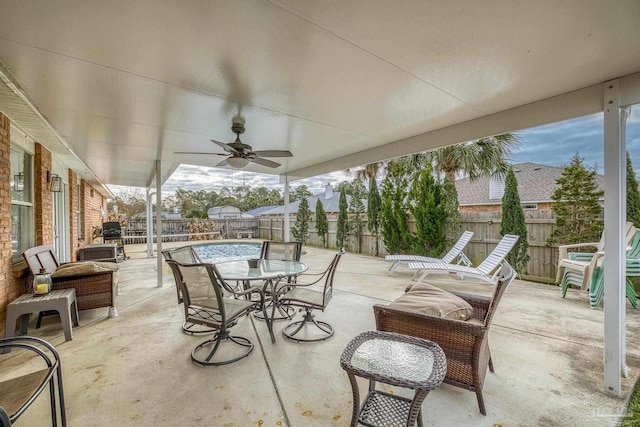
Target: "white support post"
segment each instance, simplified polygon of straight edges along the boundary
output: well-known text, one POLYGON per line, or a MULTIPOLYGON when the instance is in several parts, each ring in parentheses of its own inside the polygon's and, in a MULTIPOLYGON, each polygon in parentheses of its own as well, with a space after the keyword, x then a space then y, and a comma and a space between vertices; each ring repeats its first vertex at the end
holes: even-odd
POLYGON ((625 321, 626 317, 625 292, 626 267, 625 252, 625 240, 626 196, 626 160, 625 149, 626 141, 621 140, 619 80, 604 83, 604 142, 605 200, 604 204, 605 222, 605 241, 606 255, 604 259, 604 373, 604 388, 606 393, 621 397, 621 375, 628 375, 625 357, 625 321))
POLYGON ((146 238, 147 254, 147 258, 153 258, 154 254, 153 243, 153 217, 153 211, 152 207, 153 203, 153 199, 152 198, 155 193, 148 186, 146 189, 146 238))
POLYGON ((289 201, 289 185, 288 176, 285 175, 284 190, 284 208, 283 241, 286 242, 290 241, 290 224, 289 201))
POLYGON ((161 160, 156 160, 155 174, 156 192, 156 239, 157 275, 157 287, 163 287, 162 262, 163 258, 161 253, 162 249, 162 228, 161 187, 162 183, 161 172, 161 160))

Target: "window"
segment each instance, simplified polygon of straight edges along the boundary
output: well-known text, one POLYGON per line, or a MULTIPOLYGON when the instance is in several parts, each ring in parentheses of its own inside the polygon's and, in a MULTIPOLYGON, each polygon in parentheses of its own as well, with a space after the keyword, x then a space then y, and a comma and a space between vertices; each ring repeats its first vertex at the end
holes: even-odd
POLYGON ((536 210, 538 209, 538 205, 536 204, 522 204, 523 211, 524 210, 536 210))
POLYGON ((505 186, 504 177, 499 175, 495 175, 490 178, 489 187, 489 198, 492 200, 502 199, 504 192, 505 186))
POLYGON ((34 239, 33 202, 32 156, 20 148, 12 145, 10 152, 10 166, 11 180, 10 184, 11 192, 11 226, 12 248, 12 260, 16 262, 21 260, 22 252, 33 245, 34 239))

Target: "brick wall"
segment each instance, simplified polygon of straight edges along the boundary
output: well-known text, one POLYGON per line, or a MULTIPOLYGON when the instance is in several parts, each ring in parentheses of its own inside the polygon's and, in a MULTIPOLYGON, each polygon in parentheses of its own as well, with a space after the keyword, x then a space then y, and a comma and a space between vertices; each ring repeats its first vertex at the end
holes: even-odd
POLYGON ((35 227, 35 245, 53 244, 53 205, 51 192, 49 190, 49 183, 47 180, 47 175, 51 170, 52 162, 51 153, 44 147, 40 144, 36 142, 35 147, 35 154, 34 161, 35 165, 34 172, 34 205, 35 227))
MULTIPOLYGON (((493 212, 501 212, 502 208, 501 202, 500 204, 488 205, 460 206, 458 210, 462 213, 470 213, 493 212)), ((535 211, 551 211, 551 203, 547 202, 543 203, 536 203, 538 209, 532 209, 535 211)))
POLYGON ((83 238, 79 243, 79 247, 94 243, 92 232, 93 226, 101 228, 103 220, 100 208, 102 206, 104 212, 106 212, 106 199, 96 190, 90 185, 83 180, 81 183, 81 192, 80 197, 83 201, 81 214, 83 222, 83 238))
POLYGON ((77 259, 77 251, 79 246, 78 237, 78 222, 77 213, 78 203, 77 174, 69 168, 68 172, 69 192, 69 221, 68 221, 70 229, 70 260, 73 261, 77 259))
MULTIPOLYGON (((22 270, 14 271, 12 260, 11 223, 11 207, 9 202, 0 204, 0 332, 4 335, 6 315, 6 308, 8 304, 22 294, 26 289, 27 278, 22 270)), ((11 200, 10 187, 11 174, 10 169, 10 120, 0 112, 0 200, 7 201, 11 200)))

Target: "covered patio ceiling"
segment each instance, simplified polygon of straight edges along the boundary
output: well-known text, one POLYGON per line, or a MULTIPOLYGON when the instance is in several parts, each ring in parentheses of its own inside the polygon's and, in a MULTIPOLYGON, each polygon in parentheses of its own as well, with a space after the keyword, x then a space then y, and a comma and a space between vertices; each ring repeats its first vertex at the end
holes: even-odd
POLYGON ((216 155, 177 155, 175 151, 223 152, 209 140, 234 141, 230 127, 233 117, 241 117, 247 124, 241 140, 257 150, 291 150, 293 158, 275 159, 283 164, 274 169, 252 164, 246 170, 302 178, 502 132, 510 131, 602 110, 602 82, 640 72, 640 1, 634 0, 607 2, 592 0, 518 2, 508 1, 297 1, 293 0, 197 1, 65 1, 31 2, 2 0, 0 4, 0 111, 91 183, 145 187, 153 183, 156 161, 161 160, 162 180, 166 180, 179 164, 214 166, 223 158, 216 155))

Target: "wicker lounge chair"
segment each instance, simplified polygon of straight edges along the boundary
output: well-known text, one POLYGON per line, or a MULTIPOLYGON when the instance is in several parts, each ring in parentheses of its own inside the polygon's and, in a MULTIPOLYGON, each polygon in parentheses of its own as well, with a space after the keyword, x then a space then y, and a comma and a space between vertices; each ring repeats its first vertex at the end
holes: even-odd
POLYGON ((488 340, 489 331, 494 313, 507 287, 514 277, 514 272, 510 265, 504 262, 493 296, 489 297, 452 292, 466 301, 473 307, 473 318, 467 321, 422 314, 416 312, 379 305, 373 306, 377 330, 400 333, 433 341, 443 349, 447 359, 447 371, 444 382, 476 393, 479 409, 482 414, 487 415, 482 393, 487 369, 494 371, 488 340))
POLYGON ((444 262, 434 263, 429 263, 413 262, 409 263, 409 268, 424 271, 417 281, 420 281, 429 274, 455 274, 462 278, 467 276, 479 279, 495 285, 495 278, 500 266, 504 262, 506 257, 520 237, 516 235, 505 235, 494 249, 478 267, 474 267, 443 263, 444 262))
POLYGON ((465 231, 460 237, 454 246, 441 258, 435 258, 417 255, 395 254, 386 256, 384 260, 393 261, 388 271, 391 273, 401 264, 407 264, 410 262, 419 262, 436 263, 440 262, 449 264, 454 262, 457 258, 456 264, 463 264, 467 266, 471 266, 471 262, 463 252, 464 249, 471 239, 473 232, 469 231, 465 231))
POLYGON ((23 256, 33 274, 39 273, 42 268, 52 275, 53 289, 76 289, 77 310, 84 310, 105 307, 109 308, 108 317, 118 316, 115 301, 118 290, 118 267, 115 259, 108 262, 87 261, 63 264, 59 263, 52 245, 44 245, 31 248, 24 252, 23 256))

